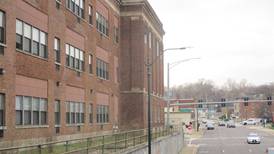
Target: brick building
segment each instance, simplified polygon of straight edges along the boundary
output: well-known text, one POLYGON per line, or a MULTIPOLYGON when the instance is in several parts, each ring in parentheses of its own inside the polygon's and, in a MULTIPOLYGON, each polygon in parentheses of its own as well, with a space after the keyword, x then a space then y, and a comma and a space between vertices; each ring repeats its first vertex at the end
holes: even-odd
MULTIPOLYGON (((23 142, 27 140, 35 142, 39 141, 54 140, 85 136, 110 131, 125 124, 124 120, 134 120, 142 117, 142 121, 138 121, 140 127, 144 127, 146 107, 138 108, 131 106, 133 102, 145 105, 145 83, 146 79, 143 62, 148 53, 152 57, 158 55, 162 49, 162 38, 163 32, 161 23, 147 1, 134 2, 133 6, 131 1, 109 0, 52 0, 48 1, 40 0, 0 0, 0 7, 0 137, 1 143, 8 145, 15 144, 14 141, 19 139, 23 142), (136 113, 126 119, 129 112, 136 113), (126 41, 130 35, 131 42, 126 41), (143 97, 130 96, 135 94, 143 97), (126 54, 132 55, 130 59, 126 54), (128 69, 128 65, 133 67, 128 69)), ((160 125, 161 121, 155 117, 161 114, 161 97, 163 93, 163 71, 162 67, 163 57, 161 56, 153 68, 154 116, 155 124, 160 125)), ((126 128, 138 128, 132 126, 126 128)))
POLYGON ((153 63, 151 70, 152 74, 151 86, 152 96, 151 100, 152 122, 153 127, 163 126, 164 122, 164 115, 163 113, 164 103, 162 98, 164 93, 163 70, 163 37, 164 33, 161 21, 160 21, 148 2, 145 0, 123 0, 123 4, 121 7, 121 30, 123 31, 121 34, 121 56, 120 58, 122 67, 121 68, 121 83, 120 87, 121 93, 121 129, 138 128, 143 128, 147 127, 147 72, 145 64, 147 60, 153 63))

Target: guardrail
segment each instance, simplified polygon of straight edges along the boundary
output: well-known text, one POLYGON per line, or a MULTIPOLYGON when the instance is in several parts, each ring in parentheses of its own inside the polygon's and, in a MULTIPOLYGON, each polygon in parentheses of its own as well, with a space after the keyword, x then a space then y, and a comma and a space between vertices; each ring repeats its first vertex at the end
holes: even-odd
MULTIPOLYGON (((79 154, 87 153, 98 154, 109 154, 116 153, 127 148, 146 143, 148 138, 147 129, 142 129, 140 130, 136 130, 106 135, 90 137, 82 138, 67 140, 52 142, 45 143, 25 146, 21 146, 4 148, 0 149, 0 154, 58 154, 72 154, 70 153, 79 154)), ((161 137, 171 135, 175 133, 183 132, 182 127, 174 127, 172 128, 157 128, 152 131, 152 140, 161 137)))

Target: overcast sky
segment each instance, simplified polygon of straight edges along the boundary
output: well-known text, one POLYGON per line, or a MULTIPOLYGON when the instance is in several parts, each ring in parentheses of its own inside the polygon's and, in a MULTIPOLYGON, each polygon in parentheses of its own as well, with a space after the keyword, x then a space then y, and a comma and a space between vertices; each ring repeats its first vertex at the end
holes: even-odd
POLYGON ((164 26, 165 33, 164 40, 164 44, 165 48, 187 46, 192 46, 195 48, 181 51, 170 51, 165 54, 165 63, 196 57, 201 57, 201 60, 194 60, 180 64, 172 69, 170 74, 171 86, 192 82, 196 82, 200 78, 212 80, 219 85, 223 84, 228 78, 238 81, 245 79, 250 83, 258 85, 259 84, 269 83, 274 81, 274 0, 148 0, 158 15, 164 26))

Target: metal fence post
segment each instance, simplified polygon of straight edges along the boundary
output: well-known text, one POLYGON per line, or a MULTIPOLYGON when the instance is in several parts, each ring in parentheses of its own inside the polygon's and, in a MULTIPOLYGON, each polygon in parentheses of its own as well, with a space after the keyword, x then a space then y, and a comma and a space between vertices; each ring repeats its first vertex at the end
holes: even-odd
POLYGON ((127 147, 127 143, 128 133, 125 133, 125 150, 127 147))
POLYGON ((42 146, 40 145, 38 145, 38 153, 41 154, 42 154, 42 146))
POLYGON ((66 152, 68 152, 68 141, 66 141, 65 148, 66 152))
POLYGON ((88 154, 89 150, 89 138, 87 138, 87 154, 88 154))
POLYGON ((133 146, 135 146, 135 141, 136 133, 133 133, 133 146))
POLYGON ((105 137, 103 135, 102 140, 102 154, 104 154, 104 144, 105 142, 104 141, 105 137))
POLYGON ((116 134, 114 135, 115 141, 115 153, 117 149, 117 135, 116 134))

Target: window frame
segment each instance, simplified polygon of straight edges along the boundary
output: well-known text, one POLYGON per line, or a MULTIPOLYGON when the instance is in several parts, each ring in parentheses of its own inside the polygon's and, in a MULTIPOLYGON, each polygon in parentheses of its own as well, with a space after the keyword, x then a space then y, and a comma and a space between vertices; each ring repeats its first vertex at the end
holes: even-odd
POLYGON ((37 97, 27 96, 17 95, 15 96, 16 100, 15 102, 16 120, 16 126, 43 126, 48 125, 48 99, 46 98, 37 97), (38 112, 38 124, 34 123, 34 112, 38 112), (34 99, 37 99, 39 104, 38 107, 39 109, 34 110, 34 99), (42 122, 42 112, 46 113, 45 114, 45 123, 42 122), (20 123, 18 123, 17 118, 17 113, 20 113, 19 119, 20 117, 20 123), (42 101, 43 99, 44 101, 44 111, 41 104, 43 104, 42 101), (26 116, 29 116, 29 119, 26 119, 26 116), (20 102, 18 102, 18 99, 20 99, 20 102), (20 106, 18 109, 18 105, 20 106), (25 99, 28 98, 28 100, 25 99), (28 102, 28 104, 25 103, 28 102))
POLYGON ((48 53, 47 49, 48 45, 48 34, 40 29, 32 25, 27 23, 24 21, 17 18, 16 17, 16 50, 22 52, 30 54, 30 55, 44 59, 47 59, 48 57, 48 53), (38 30, 38 36, 39 42, 35 41, 36 42, 38 43, 38 52, 36 53, 34 53, 33 46, 34 42, 33 44, 34 39, 33 38, 33 33, 34 29, 37 30, 38 30), (17 38, 20 38, 20 44, 17 42, 17 38), (27 29, 29 32, 29 34, 27 33, 26 32, 27 29), (29 48, 25 46, 28 44, 29 48), (20 29, 18 32, 17 30, 20 28, 20 29), (21 47, 17 46, 18 45, 21 45, 19 46, 21 47), (21 23, 20 24, 20 25, 17 24, 21 23), (41 41, 44 40, 43 42, 41 41), (24 43, 28 43, 26 44, 24 43))

